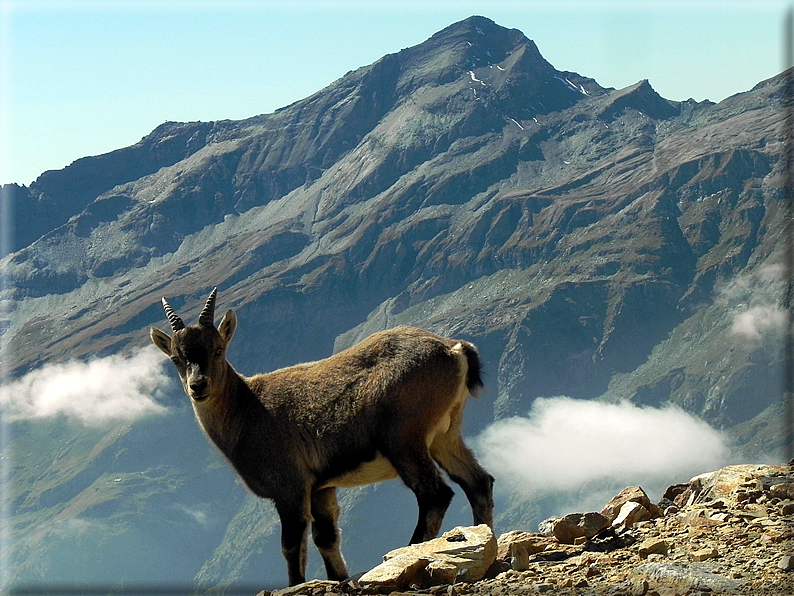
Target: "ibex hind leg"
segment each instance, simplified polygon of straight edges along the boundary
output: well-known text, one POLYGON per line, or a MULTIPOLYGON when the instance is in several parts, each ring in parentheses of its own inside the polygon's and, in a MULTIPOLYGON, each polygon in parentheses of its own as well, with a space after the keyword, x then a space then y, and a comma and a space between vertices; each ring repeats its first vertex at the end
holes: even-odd
POLYGON ((312 526, 312 534, 313 540, 324 561, 328 579, 339 581, 346 579, 348 575, 347 568, 340 549, 341 539, 338 526, 339 510, 335 488, 331 487, 312 492, 311 509, 313 519, 312 526))
POLYGON ((473 520, 475 525, 486 524, 493 528, 493 503, 492 488, 494 479, 478 462, 473 454, 463 441, 459 431, 452 430, 447 433, 436 436, 430 448, 432 456, 451 478, 455 482, 462 487, 472 508, 473 520))
POLYGON ((408 448, 397 453, 390 453, 388 457, 403 481, 415 494, 419 509, 419 515, 417 525, 410 540, 410 544, 423 542, 437 536, 442 524, 444 516, 454 494, 452 490, 443 480, 424 443, 421 447, 408 448))

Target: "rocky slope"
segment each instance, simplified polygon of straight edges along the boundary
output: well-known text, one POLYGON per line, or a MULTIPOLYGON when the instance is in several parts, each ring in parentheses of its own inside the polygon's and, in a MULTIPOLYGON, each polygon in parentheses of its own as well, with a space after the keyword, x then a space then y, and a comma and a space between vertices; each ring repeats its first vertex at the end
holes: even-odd
POLYGON ((745 423, 781 401, 779 324, 750 330, 751 338, 731 333, 736 315, 779 317, 782 310, 783 216, 784 76, 717 104, 665 101, 644 81, 623 90, 604 89, 588 78, 554 69, 519 31, 504 29, 483 18, 471 18, 442 31, 429 40, 351 73, 315 95, 272 114, 237 122, 164 124, 134 146, 45 173, 16 200, 19 250, 5 259, 8 340, 14 347, 13 370, 145 343, 144 326, 160 322, 157 300, 167 294, 187 313, 199 306, 208 288, 218 284, 224 305, 238 308, 242 323, 238 362, 242 370, 262 370, 322 356, 349 343, 372 330, 404 321, 476 339, 492 366, 496 417, 525 411, 536 396, 550 395, 631 400, 649 405, 672 401, 722 427, 745 423), (725 292, 739 284, 747 296, 725 292))
MULTIPOLYGON (((746 457, 781 452, 793 443, 784 421, 783 344, 789 298, 785 251, 787 109, 791 107, 789 71, 717 104, 667 101, 646 81, 615 91, 585 76, 555 69, 522 33, 474 16, 437 33, 425 42, 358 69, 313 95, 275 112, 240 121, 165 123, 131 147, 77 161, 63 170, 43 173, 31 186, 2 188, 16 216, 0 289, 0 321, 10 377, 74 359, 133 353, 148 343, 147 327, 165 324, 159 301, 163 295, 189 321, 196 316, 212 286, 220 287, 219 309, 235 308, 240 324, 228 358, 245 375, 323 357, 385 327, 407 323, 476 342, 486 365, 487 395, 469 406, 465 433, 477 434, 496 419, 526 413, 537 398, 557 395, 651 406, 674 404, 729 433, 746 457)), ((200 434, 177 387, 165 387, 159 399, 164 415, 85 429, 73 420, 25 419, 11 425, 9 452, 15 455, 10 513, 18 553, 10 577, 31 583, 97 574, 95 536, 114 536, 101 547, 105 571, 121 560, 130 562, 118 576, 176 579, 213 587, 283 574, 273 511, 245 496, 200 434), (178 570, 163 561, 178 535, 192 536, 178 570), (154 537, 161 550, 136 547, 141 536, 154 537)), ((345 497, 349 542, 360 550, 345 553, 359 568, 372 563, 373 549, 401 542, 404 527, 372 529, 365 521, 385 503, 394 510, 396 526, 413 517, 413 502, 398 505, 397 490, 380 487, 351 492, 345 497)))
POLYGON ((707 594, 733 594, 783 596, 794 592, 794 465, 736 465, 692 478, 688 483, 670 486, 659 505, 651 503, 640 487, 628 487, 605 505, 601 513, 573 514, 543 522, 544 534, 516 531, 505 533, 496 540, 486 526, 454 529, 435 541, 389 553, 387 564, 344 583, 317 580, 290 588, 259 592, 259 596, 320 596, 327 594, 433 594, 450 596, 560 594, 584 596, 691 596, 707 594), (438 572, 446 565, 454 570, 450 576, 438 572), (411 556, 400 554, 412 550, 411 556))

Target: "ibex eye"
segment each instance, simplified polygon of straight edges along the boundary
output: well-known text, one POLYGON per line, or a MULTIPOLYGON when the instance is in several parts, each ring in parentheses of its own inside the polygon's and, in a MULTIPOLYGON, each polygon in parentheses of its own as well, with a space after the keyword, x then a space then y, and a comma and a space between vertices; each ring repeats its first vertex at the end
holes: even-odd
POLYGON ((222 356, 224 351, 223 348, 220 347, 215 350, 215 355, 216 357, 220 357, 222 356))
POLYGON ((176 365, 178 365, 180 364, 180 360, 178 356, 172 356, 171 358, 172 362, 176 365))

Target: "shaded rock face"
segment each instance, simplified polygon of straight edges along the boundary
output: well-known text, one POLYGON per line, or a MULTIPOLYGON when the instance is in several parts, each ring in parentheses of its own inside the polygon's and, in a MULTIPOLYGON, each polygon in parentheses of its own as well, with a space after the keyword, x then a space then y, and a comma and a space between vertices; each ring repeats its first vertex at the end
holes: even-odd
MULTIPOLYGON (((645 80, 620 91, 603 87, 589 77, 553 68, 527 36, 479 16, 449 26, 425 42, 358 69, 309 97, 277 111, 240 121, 163 124, 132 146, 42 174, 30 187, 4 187, 0 196, 15 216, 12 240, 4 247, 1 328, 13 352, 8 371, 16 376, 43 364, 137 349, 148 344, 147 327, 166 324, 158 301, 164 295, 186 319, 195 320, 210 287, 219 286, 224 308, 235 308, 240 323, 228 358, 244 375, 325 357, 383 328, 406 323, 475 342, 481 352, 488 386, 476 416, 467 415, 465 433, 476 434, 496 418, 525 414, 536 398, 558 395, 659 406, 673 403, 729 431, 748 454, 774 452, 791 442, 779 429, 783 397, 781 342, 785 307, 784 250, 786 110, 790 107, 790 71, 719 103, 666 101, 645 80)), ((198 572, 203 586, 260 575, 255 550, 235 547, 247 524, 238 518, 198 572)), ((136 452, 152 453, 150 421, 135 424, 136 452)), ((194 476, 192 460, 175 462, 179 475, 194 476)), ((92 456, 85 459, 86 477, 102 475, 92 456)), ((72 475, 55 474, 73 498, 72 475)), ((61 449, 45 436, 39 446, 48 453, 61 449)), ((117 434, 96 440, 98 445, 112 444, 117 434)))

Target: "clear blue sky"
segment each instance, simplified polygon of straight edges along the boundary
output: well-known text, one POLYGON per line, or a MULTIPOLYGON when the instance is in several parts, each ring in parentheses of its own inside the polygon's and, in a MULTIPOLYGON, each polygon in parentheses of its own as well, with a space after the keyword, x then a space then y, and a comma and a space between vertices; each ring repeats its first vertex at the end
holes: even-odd
POLYGON ((621 88, 646 78, 661 95, 669 99, 722 100, 784 70, 784 24, 791 2, 769 0, 648 1, 418 0, 401 0, 396 2, 315 0, 150 1, 0 0, 0 183, 30 184, 42 171, 62 168, 80 157, 103 153, 135 143, 163 121, 239 119, 271 111, 307 96, 352 70, 422 41, 449 24, 479 13, 503 26, 519 29, 537 44, 542 55, 557 68, 593 77, 603 86, 621 88))

